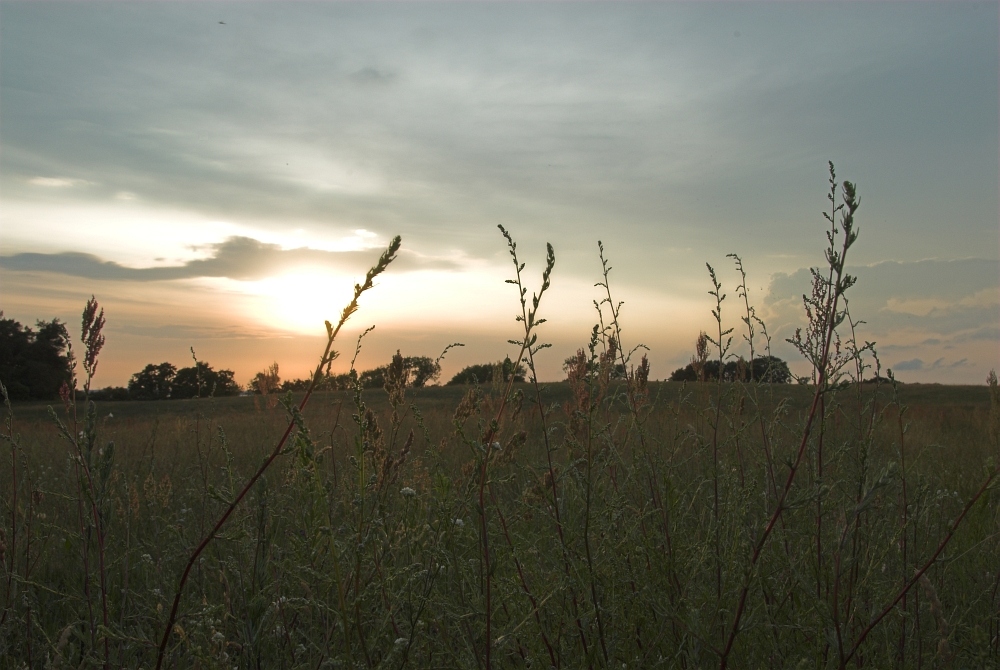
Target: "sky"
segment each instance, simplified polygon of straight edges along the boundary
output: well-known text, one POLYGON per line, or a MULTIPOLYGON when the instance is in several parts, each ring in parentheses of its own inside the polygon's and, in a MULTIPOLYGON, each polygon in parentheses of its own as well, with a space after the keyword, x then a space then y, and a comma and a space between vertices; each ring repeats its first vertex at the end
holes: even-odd
POLYGON ((998 105, 998 2, 403 2, 107 2, 0 2, 0 310, 27 325, 58 317, 78 336, 80 310, 93 294, 105 309, 108 325, 96 386, 123 385, 148 363, 191 364, 191 352, 243 383, 275 361, 285 379, 306 375, 323 351, 325 319, 336 320, 354 286, 394 235, 402 235, 402 251, 343 330, 335 370, 347 370, 359 334, 373 324, 357 359, 360 370, 386 363, 394 352, 436 358, 449 343, 460 342, 442 362, 445 381, 462 367, 516 354, 518 294, 506 281, 515 270, 498 224, 514 237, 530 295, 540 285, 547 241, 556 249, 552 284, 541 305, 539 379, 560 380, 563 360, 587 343, 603 288, 598 242, 603 243, 626 349, 646 345, 654 379, 663 379, 690 360, 699 331, 715 329, 708 263, 723 283, 723 327, 735 327, 734 354, 744 354, 733 252, 742 258, 750 301, 767 326, 773 352, 802 374, 807 368, 786 340, 806 322, 801 300, 824 257, 829 162, 859 189, 858 238, 846 261, 858 281, 848 294, 859 341, 874 341, 882 365, 904 382, 983 384, 990 368, 1000 368, 1000 151, 998 105))

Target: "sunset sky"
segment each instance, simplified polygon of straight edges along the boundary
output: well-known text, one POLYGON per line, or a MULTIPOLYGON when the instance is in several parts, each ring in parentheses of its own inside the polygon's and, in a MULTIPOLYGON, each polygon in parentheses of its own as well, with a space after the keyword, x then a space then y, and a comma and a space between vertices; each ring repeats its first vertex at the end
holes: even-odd
POLYGON ((752 300, 772 335, 774 352, 803 371, 786 339, 805 321, 800 296, 809 289, 809 268, 823 263, 828 160, 860 188, 859 240, 847 260, 859 280, 849 302, 862 340, 875 341, 881 359, 903 382, 980 383, 1000 361, 1000 239, 998 111, 998 2, 371 3, 4 2, 0 4, 0 310, 25 324, 58 316, 78 335, 80 311, 92 293, 107 310, 107 341, 95 385, 122 385, 147 363, 190 364, 190 346, 215 368, 232 368, 241 384, 276 360, 285 379, 305 375, 323 349, 323 319, 335 320, 357 280, 396 233, 404 249, 349 323, 335 370, 345 370, 358 333, 375 324, 361 351, 361 369, 385 363, 393 351, 435 357, 452 341, 466 344, 444 359, 444 381, 463 366, 512 356, 518 306, 500 223, 516 238, 531 290, 538 287, 548 241, 557 253, 552 288, 541 305, 541 337, 554 345, 540 357, 542 380, 560 380, 562 361, 585 343, 597 314, 600 239, 610 260, 613 297, 622 301, 625 347, 646 344, 655 379, 688 362, 699 330, 713 328, 706 261, 717 269, 725 290, 724 325, 740 327, 732 251, 743 256, 752 300))

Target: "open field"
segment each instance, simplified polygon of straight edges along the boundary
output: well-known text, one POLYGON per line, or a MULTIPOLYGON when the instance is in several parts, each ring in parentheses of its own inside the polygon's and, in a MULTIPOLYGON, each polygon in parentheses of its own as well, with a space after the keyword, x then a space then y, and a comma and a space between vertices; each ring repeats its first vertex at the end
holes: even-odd
MULTIPOLYGON (((632 413, 627 383, 543 384, 539 389, 546 430, 532 384, 517 384, 490 451, 478 447, 507 389, 436 386, 389 397, 385 391, 316 394, 302 418, 307 428, 262 478, 194 565, 167 647, 165 664, 184 667, 477 667, 488 657, 495 667, 715 667, 723 656, 731 667, 987 667, 1000 663, 998 579, 1000 575, 1000 499, 995 488, 983 493, 929 569, 909 587, 983 484, 998 447, 991 439, 989 387, 900 386, 898 390, 849 387, 827 395, 821 430, 814 430, 798 477, 752 570, 747 566, 774 511, 809 415, 812 386, 650 383, 632 413), (481 514, 478 489, 484 462, 489 464, 481 514), (736 636, 732 624, 742 598, 744 606, 736 636)), ((42 404, 14 405, 13 441, 5 444, 2 655, 6 667, 91 666, 151 667, 185 561, 242 485, 279 440, 289 415, 271 396, 102 404, 97 409, 92 471, 96 499, 77 495, 80 473, 74 445, 61 437, 42 404)))

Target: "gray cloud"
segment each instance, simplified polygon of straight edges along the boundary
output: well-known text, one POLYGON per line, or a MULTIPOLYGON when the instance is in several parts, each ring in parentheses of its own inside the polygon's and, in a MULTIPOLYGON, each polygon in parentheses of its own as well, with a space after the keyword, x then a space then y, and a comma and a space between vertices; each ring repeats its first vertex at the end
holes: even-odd
MULTIPOLYGON (((378 250, 335 252, 307 248, 283 249, 278 245, 266 243, 247 237, 230 237, 222 243, 207 245, 211 256, 173 266, 134 268, 101 259, 95 255, 77 252, 50 253, 23 253, 0 257, 0 267, 17 271, 40 271, 92 279, 115 281, 164 281, 202 277, 224 277, 237 280, 253 280, 265 278, 302 265, 326 267, 353 274, 362 274, 377 260, 378 250)), ((424 259, 410 252, 402 251, 392 268, 403 271, 428 268, 453 269, 457 266, 449 261, 424 259)))
POLYGON ((915 371, 936 370, 944 368, 953 370, 969 366, 968 358, 964 358, 947 363, 944 357, 940 357, 928 365, 921 358, 916 358, 899 362, 889 367, 895 371, 915 371))
POLYGON ((989 341, 1000 342, 1000 326, 993 324, 988 324, 958 335, 954 339, 955 342, 989 341))
MULTIPOLYGON (((846 271, 858 277, 858 287, 853 293, 884 303, 890 298, 912 299, 939 298, 949 300, 957 300, 979 291, 1000 286, 1000 265, 997 260, 985 258, 969 258, 952 260, 928 259, 908 262, 886 261, 865 266, 850 266, 846 271)), ((769 294, 775 300, 799 296, 809 290, 811 276, 808 268, 803 268, 792 274, 777 273, 772 279, 769 294)))
POLYGON ((361 84, 388 84, 392 82, 396 79, 396 74, 392 72, 380 70, 373 67, 365 67, 351 74, 350 79, 355 82, 361 84))
POLYGON ((960 9, 926 4, 772 5, 641 3, 626 5, 528 5, 228 4, 223 27, 215 5, 142 3, 104 12, 87 5, 3 4, 3 158, 0 171, 6 197, 25 197, 25 177, 86 179, 100 185, 74 196, 104 201, 125 190, 151 203, 258 221, 350 222, 385 235, 401 233, 423 250, 459 240, 464 250, 478 256, 496 251, 493 225, 523 226, 525 241, 553 240, 559 247, 591 246, 597 238, 630 246, 703 248, 738 241, 745 255, 771 250, 770 237, 779 235, 790 252, 809 248, 816 235, 799 221, 820 202, 825 158, 837 159, 848 178, 861 180, 866 215, 910 229, 893 242, 925 252, 945 244, 969 252, 996 237, 996 6, 969 4, 960 9), (963 236, 947 235, 942 220, 963 226, 963 236), (847 33, 827 30, 831 22, 851 24, 847 33))
POLYGON ((891 367, 895 370, 902 371, 911 371, 922 370, 924 367, 924 363, 922 359, 918 358, 915 358, 910 360, 902 361, 891 367))

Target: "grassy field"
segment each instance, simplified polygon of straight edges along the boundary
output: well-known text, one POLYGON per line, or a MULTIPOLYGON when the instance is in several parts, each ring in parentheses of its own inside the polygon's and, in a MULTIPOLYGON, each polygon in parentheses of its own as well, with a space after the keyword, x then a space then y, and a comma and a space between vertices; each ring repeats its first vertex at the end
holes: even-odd
MULTIPOLYGON (((411 390, 401 357, 387 368, 385 390, 129 403, 66 403, 52 411, 34 404, 9 407, 0 460, 0 666, 14 668, 840 668, 1000 668, 1000 395, 995 374, 984 387, 897 386, 861 382, 881 374, 874 348, 857 339, 844 299, 854 280, 843 271, 858 201, 852 183, 836 184, 832 164, 827 268, 813 271, 813 292, 804 298, 806 323, 791 341, 813 369, 801 386, 724 381, 683 384, 651 382, 642 348, 626 349, 602 246, 603 292, 588 349, 579 351, 563 384, 516 384, 495 370, 493 384, 411 390)), ((513 240, 504 229, 521 306, 516 357, 534 378, 540 306, 555 261, 551 246, 538 292, 529 294, 513 240)), ((702 340, 715 346, 716 369, 746 363, 730 349, 734 331, 723 327, 723 291, 710 267, 716 331, 702 340)), ((398 237, 355 291, 318 360, 314 384, 321 379, 341 327, 399 247, 398 237)), ((84 311, 81 359, 88 389, 102 343, 103 316, 93 299, 84 311)), ((766 332, 746 298, 746 279, 737 290, 750 362, 766 345, 766 332)))
MULTIPOLYGON (((583 414, 569 383, 539 386, 550 445, 546 447, 533 386, 519 384, 489 464, 485 516, 478 510, 478 478, 484 455, 477 443, 507 389, 446 387, 413 390, 393 406, 386 391, 316 394, 303 417, 310 432, 276 461, 197 562, 180 606, 165 662, 180 667, 472 667, 484 665, 487 645, 497 667, 698 667, 719 665, 745 584, 750 586, 729 660, 732 667, 834 667, 859 663, 865 667, 991 667, 1000 662, 997 585, 1000 551, 997 491, 983 495, 930 568, 863 640, 858 639, 930 558, 986 477, 986 462, 998 452, 989 438, 990 398, 988 387, 906 386, 861 390, 852 387, 830 394, 823 431, 825 475, 819 478, 815 438, 779 523, 752 571, 747 562, 773 511, 814 393, 806 386, 652 383, 638 418, 628 411, 626 384, 608 384, 602 400, 583 414), (491 583, 488 602, 481 519, 485 521, 491 583), (358 445, 357 402, 363 403, 365 442, 358 445), (484 637, 487 606, 491 613, 491 640, 484 637)), ((41 405, 14 406, 14 445, 3 482, 4 496, 3 657, 7 667, 103 665, 106 646, 111 667, 151 667, 184 562, 241 486, 279 440, 289 415, 273 398, 241 398, 105 404, 96 409, 95 500, 80 497, 76 453, 41 405), (98 507, 98 524, 88 514, 91 501, 98 507)))

